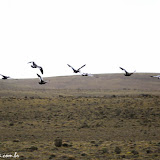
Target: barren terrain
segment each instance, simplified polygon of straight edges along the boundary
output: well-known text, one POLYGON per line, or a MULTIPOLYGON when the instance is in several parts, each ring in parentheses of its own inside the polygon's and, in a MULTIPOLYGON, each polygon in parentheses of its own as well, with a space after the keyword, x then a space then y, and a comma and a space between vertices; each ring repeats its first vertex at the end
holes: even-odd
POLYGON ((151 78, 149 73, 137 73, 130 77, 126 77, 121 74, 108 74, 94 75, 94 77, 71 76, 43 78, 49 83, 42 85, 38 85, 38 79, 0 80, 0 152, 1 156, 8 154, 14 155, 16 151, 20 160, 46 160, 48 159, 57 160, 115 160, 119 159, 130 160, 160 160, 160 83, 160 79, 151 78))

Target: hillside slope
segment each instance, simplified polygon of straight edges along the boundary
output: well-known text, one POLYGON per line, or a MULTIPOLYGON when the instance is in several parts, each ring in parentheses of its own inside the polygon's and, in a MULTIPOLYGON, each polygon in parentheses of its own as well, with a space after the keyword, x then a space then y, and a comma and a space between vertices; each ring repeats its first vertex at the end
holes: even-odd
POLYGON ((72 92, 76 90, 78 91, 87 90, 91 91, 92 90, 109 92, 126 91, 132 90, 132 91, 159 92, 160 90, 159 83, 160 85, 160 80, 155 78, 151 78, 150 76, 156 74, 144 73, 137 73, 129 77, 126 77, 122 74, 105 74, 95 75, 92 77, 84 77, 79 75, 69 76, 49 77, 45 77, 44 80, 49 82, 48 83, 44 85, 40 85, 38 84, 39 80, 38 78, 34 79, 22 79, 16 80, 12 79, 8 80, 0 80, 0 94, 4 94, 8 95, 11 91, 14 96, 13 92, 17 94, 21 92, 22 92, 27 95, 27 93, 31 95, 34 94, 40 94, 44 93, 49 96, 50 94, 52 95, 54 89, 54 93, 63 91, 64 89, 66 94, 67 90, 72 90, 72 92))

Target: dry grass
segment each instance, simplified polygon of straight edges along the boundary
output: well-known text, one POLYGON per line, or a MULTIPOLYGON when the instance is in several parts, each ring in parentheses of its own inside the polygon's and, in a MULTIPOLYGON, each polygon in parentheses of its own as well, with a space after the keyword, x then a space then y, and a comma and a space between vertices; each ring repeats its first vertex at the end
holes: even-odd
POLYGON ((5 153, 16 151, 20 155, 30 159, 30 157, 34 157, 34 159, 46 159, 53 154, 55 155, 54 159, 58 159, 62 155, 70 155, 77 159, 98 159, 102 159, 106 156, 111 159, 116 159, 122 156, 124 157, 142 159, 152 158, 157 159, 159 158, 160 136, 159 137, 160 129, 160 110, 159 108, 160 100, 158 96, 148 95, 134 95, 134 96, 92 97, 69 97, 39 98, 0 98, 0 105, 1 108, 0 113, 1 120, 0 124, 1 128, 1 144, 2 152, 5 153), (57 148, 54 144, 56 137, 60 137, 63 141, 64 146, 57 148), (117 146, 121 148, 121 153, 117 154, 114 150, 117 146), (146 153, 149 148, 150 153, 146 153))
MULTIPOLYGON (((133 90, 134 84, 127 87, 121 82, 117 89, 108 89, 110 88, 97 89, 93 87, 92 89, 86 88, 73 89, 79 81, 78 79, 74 82, 72 90, 63 88, 59 89, 48 89, 43 86, 36 85, 33 89, 27 86, 28 81, 24 80, 20 81, 20 85, 14 79, 12 87, 11 81, 0 81, 1 94, 0 103, 0 144, 1 154, 5 154, 17 152, 21 160, 26 159, 45 160, 49 159, 56 160, 99 160, 110 159, 115 160, 119 159, 144 160, 160 160, 160 95, 158 91, 158 80, 154 79, 155 82, 152 89, 148 90, 144 86, 133 90), (57 138, 63 143, 59 146, 54 146, 57 138)), ((101 81, 104 79, 103 84, 107 85, 104 81, 109 78, 113 85, 116 78, 113 80, 114 75, 105 75, 101 77, 101 81)), ((31 84, 37 80, 29 80, 31 84)), ((66 81, 63 77, 60 81, 66 81)), ((131 81, 135 81, 135 79, 130 78, 131 81)), ((89 80, 85 83, 89 85, 89 80)), ((69 77, 73 79, 78 77, 69 77)), ((92 77, 84 77, 88 79, 92 77)), ((146 79, 144 83, 148 83, 146 79)))

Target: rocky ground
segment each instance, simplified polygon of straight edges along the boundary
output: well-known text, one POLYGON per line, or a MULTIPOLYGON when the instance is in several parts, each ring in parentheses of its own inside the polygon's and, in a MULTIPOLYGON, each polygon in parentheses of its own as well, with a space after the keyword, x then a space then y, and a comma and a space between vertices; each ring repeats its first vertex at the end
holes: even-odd
POLYGON ((45 160, 49 159, 56 160, 115 160, 120 159, 129 160, 127 159, 136 160, 160 160, 160 96, 158 95, 142 93, 132 94, 114 94, 95 96, 86 96, 85 91, 81 93, 78 89, 79 97, 77 94, 70 96, 63 94, 51 97, 50 98, 33 96, 5 96, 0 98, 0 159, 4 156, 18 154, 20 160, 30 159, 41 160, 45 160))

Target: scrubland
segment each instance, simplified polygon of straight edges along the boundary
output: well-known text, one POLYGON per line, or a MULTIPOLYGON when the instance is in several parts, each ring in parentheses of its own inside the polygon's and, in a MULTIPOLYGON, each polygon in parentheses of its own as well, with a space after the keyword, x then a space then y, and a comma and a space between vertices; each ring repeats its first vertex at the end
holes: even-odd
POLYGON ((115 160, 120 159, 129 160, 160 160, 160 107, 159 80, 150 78, 148 74, 136 74, 129 78, 119 74, 111 75, 98 75, 95 77, 83 77, 77 76, 63 77, 45 78, 49 80, 48 84, 41 86, 38 83, 38 79, 22 80, 12 80, 6 81, 0 80, 0 155, 17 153, 20 160, 30 159, 41 160, 46 160, 48 159, 57 160, 115 160))

